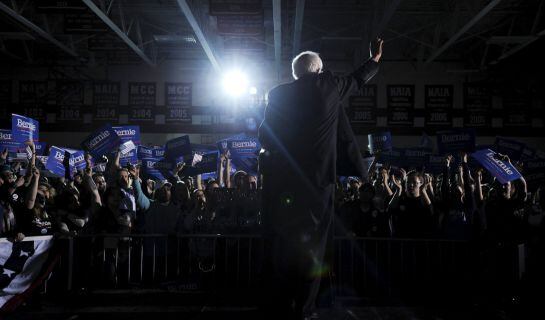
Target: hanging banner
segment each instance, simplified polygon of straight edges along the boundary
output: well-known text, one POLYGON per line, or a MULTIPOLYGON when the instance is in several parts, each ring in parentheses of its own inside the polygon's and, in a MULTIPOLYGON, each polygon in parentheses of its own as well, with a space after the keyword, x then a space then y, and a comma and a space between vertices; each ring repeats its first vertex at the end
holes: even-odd
POLYGON ((531 114, 532 97, 527 90, 519 88, 507 87, 502 90, 503 96, 502 95, 503 109, 503 127, 530 127, 532 115, 531 114))
POLYGON ((120 102, 120 82, 99 81, 101 82, 93 82, 93 96, 94 114, 93 116, 94 120, 103 121, 109 121, 118 120, 118 110, 120 102))
POLYGON ((192 96, 192 83, 174 83, 166 82, 165 85, 165 104, 167 111, 165 119, 167 121, 171 121, 192 122, 191 114, 192 96))
POLYGON ((215 15, 246 14, 257 14, 262 12, 262 1, 258 0, 209 0, 209 15, 215 15))
POLYGON ((9 111, 11 104, 12 106, 12 81, 10 80, 0 80, 0 119, 4 119, 8 118, 8 109, 9 111))
POLYGON ((16 114, 12 114, 12 138, 16 141, 23 143, 27 141, 38 141, 39 137, 39 122, 31 118, 16 114))
POLYGON ((37 12, 42 13, 57 13, 76 12, 80 12, 84 11, 89 8, 81 1, 79 0, 40 0, 36 5, 37 12))
POLYGON ((487 87, 481 85, 469 84, 464 84, 463 94, 464 100, 464 108, 465 112, 464 123, 464 127, 489 127, 491 123, 490 115, 491 103, 491 94, 487 87))
POLYGON ((453 105, 454 87, 451 85, 425 85, 425 94, 426 124, 428 126, 452 126, 452 113, 453 105))
POLYGON ((48 84, 46 81, 19 81, 19 103, 22 109, 21 113, 27 116, 31 117, 35 119, 41 120, 45 119, 45 110, 49 99, 49 95, 48 84))
POLYGON ((388 121, 388 125, 399 126, 413 126, 413 114, 415 103, 415 85, 387 85, 387 103, 388 121))
POLYGON ((107 25, 93 12, 87 10, 83 12, 64 13, 64 33, 71 34, 92 34, 106 32, 109 30, 107 25))
POLYGON ((226 15, 217 15, 217 31, 219 35, 226 36, 255 36, 263 34, 264 30, 264 21, 263 14, 262 12, 258 14, 248 15, 238 15, 234 14, 226 15))
POLYGON ((437 133, 437 140, 438 152, 440 155, 444 155, 449 154, 456 155, 463 151, 464 152, 474 152, 475 150, 476 141, 475 130, 471 129, 457 129, 453 130, 441 131, 437 133))
POLYGON ((356 124, 360 124, 373 126, 376 125, 377 117, 377 85, 366 85, 360 90, 360 94, 356 96, 351 96, 349 99, 349 119, 351 123, 356 124))
POLYGON ((472 154, 473 159, 474 158, 502 184, 519 179, 521 175, 518 171, 513 165, 506 161, 499 159, 497 153, 489 149, 484 149, 476 152, 472 154))
POLYGON ((111 126, 107 125, 94 132, 85 139, 81 144, 84 150, 88 151, 93 157, 93 158, 98 159, 107 154, 115 150, 119 146, 121 142, 119 138, 111 126))
POLYGON ((60 121, 81 121, 83 116, 83 112, 82 108, 84 103, 84 87, 83 83, 74 81, 56 81, 56 104, 58 109, 57 118, 60 121))
POLYGON ((369 134, 368 137, 368 141, 370 150, 372 154, 375 154, 383 151, 387 151, 392 149, 392 140, 391 133, 389 132, 383 132, 381 133, 369 134))
POLYGON ((128 103, 130 110, 129 119, 132 121, 154 121, 154 112, 156 101, 156 82, 129 82, 128 89, 128 103))

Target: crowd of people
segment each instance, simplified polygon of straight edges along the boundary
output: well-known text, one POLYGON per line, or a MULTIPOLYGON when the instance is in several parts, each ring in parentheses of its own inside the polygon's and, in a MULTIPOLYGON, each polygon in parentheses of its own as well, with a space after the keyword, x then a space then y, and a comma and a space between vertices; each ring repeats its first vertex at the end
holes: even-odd
MULTIPOLYGON (((338 187, 337 202, 338 217, 341 223, 337 223, 337 234, 364 237, 437 238, 463 240, 487 239, 500 241, 523 242, 530 236, 542 238, 543 228, 544 186, 529 191, 524 175, 520 179, 502 184, 481 168, 471 168, 468 164, 468 154, 462 152, 457 159, 451 155, 445 156, 444 161, 443 172, 436 175, 416 169, 405 168, 373 167, 369 181, 364 181, 354 178, 347 179, 345 192, 339 192, 343 189, 338 187)), ((506 161, 511 161, 507 156, 503 156, 506 161)))
MULTIPOLYGON (((178 234, 259 233, 261 222, 259 178, 241 170, 229 175, 229 158, 221 156, 221 173, 217 179, 202 180, 200 175, 192 177, 184 175, 184 164, 180 163, 166 180, 160 181, 145 176, 137 164, 123 167, 119 164, 119 155, 112 154, 104 172, 94 172, 89 156, 86 157, 87 167, 71 176, 61 177, 46 177, 36 160, 33 143, 29 143, 32 153, 27 162, 10 162, 7 151, 0 153, 0 192, 1 236, 20 240, 27 236, 59 233, 67 235, 112 233, 125 234, 131 233, 178 234)), ((460 239, 490 239, 519 242, 532 239, 542 239, 543 228, 544 186, 529 191, 524 177, 506 184, 501 184, 481 168, 469 168, 467 154, 462 154, 456 159, 451 155, 445 156, 443 173, 436 175, 413 168, 400 168, 374 163, 366 180, 357 177, 339 178, 336 190, 336 207, 335 234, 339 236, 460 239)))
MULTIPOLYGON (((0 153, 0 236, 18 242, 29 236, 57 234, 66 236, 111 234, 126 235, 134 234, 193 235, 211 234, 242 235, 259 235, 264 230, 261 203, 261 178, 239 170, 232 175, 228 155, 221 156, 218 179, 184 175, 185 165, 181 163, 163 180, 152 179, 137 165, 120 166, 119 153, 111 154, 103 171, 96 170, 102 166, 93 166, 90 155, 86 155, 86 168, 69 175, 69 163, 65 160, 66 177, 49 176, 37 160, 33 143, 29 143, 29 160, 11 162, 7 151, 0 153)), ((375 238, 442 239, 474 241, 476 245, 492 248, 505 245, 529 244, 530 256, 538 259, 532 265, 538 266, 544 242, 544 229, 545 186, 528 188, 521 166, 522 178, 502 185, 488 171, 468 165, 468 153, 445 156, 442 174, 431 174, 424 169, 396 167, 374 162, 366 179, 355 177, 338 177, 336 186, 335 203, 334 236, 344 238, 375 238)), ((100 248, 106 248, 106 265, 114 266, 118 249, 121 261, 129 243, 124 239, 108 249, 106 242, 100 248)), ((214 244, 203 240, 190 249, 199 257, 199 269, 212 257, 208 251, 214 244)), ((113 268, 104 274, 122 279, 113 268)), ((146 255, 150 254, 148 246, 144 242, 146 255)))
MULTIPOLYGON (((166 180, 156 180, 146 176, 137 165, 120 166, 119 153, 110 156, 104 171, 94 171, 90 156, 86 155, 86 168, 64 177, 53 177, 44 170, 36 159, 34 144, 29 142, 31 152, 28 162, 10 162, 7 150, 0 154, 0 194, 1 236, 20 241, 26 236, 57 234, 66 235, 91 234, 136 234, 151 233, 155 234, 204 233, 232 233, 256 231, 260 224, 256 178, 242 171, 235 172, 229 179, 215 180, 201 181, 201 175, 193 177, 183 175, 184 164, 180 163, 166 180)), ((223 157, 224 169, 229 170, 228 159, 223 157)), ((65 160, 66 172, 70 170, 69 162, 65 160)))

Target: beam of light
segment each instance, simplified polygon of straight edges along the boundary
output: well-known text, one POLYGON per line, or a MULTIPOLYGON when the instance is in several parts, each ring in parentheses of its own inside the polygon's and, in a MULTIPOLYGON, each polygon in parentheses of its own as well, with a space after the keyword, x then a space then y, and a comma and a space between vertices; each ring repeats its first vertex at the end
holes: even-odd
POLYGON ((231 96, 236 97, 240 96, 243 94, 248 92, 248 79, 246 74, 239 70, 232 70, 224 74, 222 81, 223 88, 226 93, 231 96))

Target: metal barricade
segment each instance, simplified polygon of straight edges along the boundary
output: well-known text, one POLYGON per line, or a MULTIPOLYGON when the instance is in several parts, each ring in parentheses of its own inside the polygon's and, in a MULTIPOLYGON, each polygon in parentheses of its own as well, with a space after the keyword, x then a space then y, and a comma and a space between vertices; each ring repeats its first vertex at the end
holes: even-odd
POLYGON ((473 260, 470 243, 463 241, 428 239, 367 238, 348 237, 334 237, 334 271, 335 295, 339 298, 357 298, 394 301, 399 298, 405 301, 412 299, 432 299, 438 297, 444 298, 448 295, 452 295, 469 290, 472 278, 472 268, 471 264, 473 260))
MULTIPOLYGON (((185 292, 236 291, 250 293, 258 291, 264 251, 264 239, 259 235, 224 235, 194 234, 182 235, 142 234, 123 235, 115 234, 81 235, 62 239, 66 251, 56 275, 64 279, 60 286, 64 292, 81 288, 98 289, 129 288, 133 289, 158 288, 185 292)), ((515 258, 523 256, 519 251, 478 249, 473 242, 465 241, 430 239, 334 237, 327 259, 333 265, 329 274, 331 281, 323 281, 333 287, 332 295, 339 299, 358 299, 408 302, 457 300, 468 298, 499 280, 513 283, 519 279, 525 265, 515 258)))
POLYGON ((124 235, 116 234, 103 234, 101 235, 80 235, 60 240, 67 242, 65 260, 62 271, 66 274, 66 289, 70 291, 79 287, 86 288, 144 288, 159 287, 182 291, 217 290, 226 289, 245 290, 257 287, 257 277, 260 271, 263 243, 262 238, 258 235, 217 235, 197 234, 185 235, 139 234, 124 235))

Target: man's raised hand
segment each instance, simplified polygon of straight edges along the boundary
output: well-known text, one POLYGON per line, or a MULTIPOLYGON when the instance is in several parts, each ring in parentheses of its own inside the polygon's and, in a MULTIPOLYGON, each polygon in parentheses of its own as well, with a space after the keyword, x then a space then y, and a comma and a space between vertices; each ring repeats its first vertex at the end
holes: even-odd
POLYGON ((371 44, 370 48, 371 52, 371 57, 373 61, 378 62, 380 61, 383 51, 383 45, 384 41, 380 38, 378 38, 371 44))

